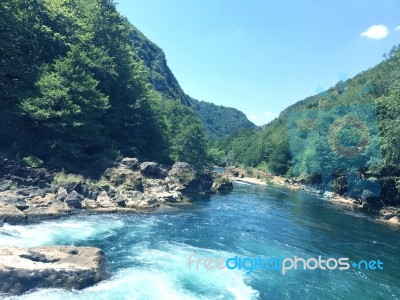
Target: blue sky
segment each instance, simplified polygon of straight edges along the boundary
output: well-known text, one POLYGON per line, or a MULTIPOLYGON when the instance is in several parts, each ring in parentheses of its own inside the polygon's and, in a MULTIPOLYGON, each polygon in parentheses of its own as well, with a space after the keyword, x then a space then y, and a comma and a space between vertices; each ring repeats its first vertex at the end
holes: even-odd
POLYGON ((294 103, 316 93, 321 88, 326 89, 334 85, 345 74, 350 77, 377 64, 383 59, 382 55, 390 50, 392 46, 400 43, 400 0, 319 0, 284 0, 280 1, 250 0, 119 0, 118 10, 149 38, 164 50, 169 65, 185 92, 196 99, 236 108, 244 112, 250 120, 259 125, 264 124, 277 117, 282 110, 294 103))

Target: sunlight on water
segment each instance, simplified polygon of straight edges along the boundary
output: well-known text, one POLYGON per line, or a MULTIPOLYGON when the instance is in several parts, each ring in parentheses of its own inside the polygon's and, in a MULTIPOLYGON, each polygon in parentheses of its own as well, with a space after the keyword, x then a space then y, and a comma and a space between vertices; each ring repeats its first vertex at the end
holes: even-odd
MULTIPOLYGON (((130 260, 134 267, 123 268, 119 270, 108 280, 81 291, 68 291, 57 289, 41 290, 18 297, 12 297, 7 299, 231 299, 251 299, 256 297, 259 293, 244 283, 243 273, 226 270, 209 271, 203 268, 188 270, 188 257, 192 252, 202 257, 227 257, 234 254, 224 252, 193 247, 180 243, 171 243, 164 241, 153 246, 144 242, 125 245, 124 258, 125 263, 130 260)), ((100 217, 91 216, 86 219, 80 218, 73 220, 64 219, 56 221, 42 223, 38 225, 20 226, 5 225, 0 232, 0 245, 36 246, 56 243, 60 241, 78 244, 95 238, 106 239, 108 234, 113 231, 119 231, 125 227, 122 220, 110 219, 106 216, 100 217)), ((125 232, 125 237, 145 237, 151 228, 156 222, 156 218, 151 218, 135 224, 136 231, 133 236, 130 232, 125 232)), ((109 259, 113 261, 120 259, 110 253, 109 259)), ((116 247, 108 245, 112 249, 116 247)))
POLYGON ((367 298, 398 299, 399 266, 400 248, 398 243, 400 231, 375 222, 357 213, 347 214, 341 209, 309 196, 284 190, 236 185, 235 191, 227 196, 213 196, 211 201, 201 198, 192 206, 169 212, 162 211, 151 215, 106 215, 76 216, 25 226, 14 226, 6 224, 0 228, 0 245, 35 246, 55 244, 98 247, 103 249, 112 274, 111 278, 81 291, 68 291, 60 289, 42 289, 17 297, 10 297, 5 299, 228 299, 245 299, 320 298, 333 299, 337 298, 356 299, 362 294, 367 298), (382 259, 388 268, 383 271, 354 270, 342 271, 293 271, 285 275, 272 271, 256 271, 247 276, 243 270, 208 270, 200 264, 192 264, 190 270, 188 259, 192 253, 197 258, 227 258, 237 256, 295 256, 314 257, 319 255, 339 257, 344 256, 354 259, 382 259))

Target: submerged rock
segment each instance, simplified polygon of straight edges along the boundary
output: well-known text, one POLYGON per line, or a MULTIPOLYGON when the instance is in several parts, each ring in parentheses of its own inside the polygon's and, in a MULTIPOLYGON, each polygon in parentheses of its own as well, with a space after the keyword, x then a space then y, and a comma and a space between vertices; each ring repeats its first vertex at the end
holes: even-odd
POLYGON ((59 246, 51 246, 28 248, 8 247, 0 247, 0 292, 17 295, 36 288, 51 288, 82 289, 93 285, 107 277, 107 270, 103 252, 99 248, 89 247, 59 246))

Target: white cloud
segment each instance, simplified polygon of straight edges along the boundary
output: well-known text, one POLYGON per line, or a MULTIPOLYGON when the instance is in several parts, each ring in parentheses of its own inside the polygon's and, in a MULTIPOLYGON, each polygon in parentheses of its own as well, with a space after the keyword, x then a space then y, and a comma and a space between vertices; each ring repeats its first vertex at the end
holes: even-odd
POLYGON ((395 29, 395 30, 400 31, 400 26, 397 26, 395 29))
POLYGON ((389 33, 389 31, 387 27, 385 25, 381 24, 379 25, 374 25, 368 28, 365 32, 361 33, 361 35, 371 39, 382 39, 386 37, 389 33))
POLYGON ((272 112, 266 111, 268 112, 264 112, 264 115, 268 117, 272 116, 274 114, 272 112))
POLYGON ((248 114, 246 115, 249 120, 256 121, 260 119, 259 116, 255 115, 248 114))

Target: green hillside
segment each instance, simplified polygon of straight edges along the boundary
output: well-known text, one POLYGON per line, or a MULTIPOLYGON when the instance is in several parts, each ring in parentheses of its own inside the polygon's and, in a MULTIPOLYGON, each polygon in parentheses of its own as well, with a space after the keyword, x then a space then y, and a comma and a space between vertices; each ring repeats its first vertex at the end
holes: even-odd
POLYGON ((158 94, 152 86, 159 87, 159 83, 149 81, 157 71, 163 73, 169 70, 166 64, 161 71, 158 64, 147 68, 140 56, 157 57, 160 52, 149 43, 140 52, 133 42, 138 31, 122 16, 117 12, 114 2, 109 0, 29 0, 5 0, 0 2, 0 98, 0 155, 32 165, 44 165, 68 171, 92 174, 97 173, 106 165, 123 156, 132 156, 164 162, 184 160, 200 167, 206 165, 206 134, 200 120, 193 110, 187 107, 182 99, 170 100, 184 96, 170 71, 171 80, 164 84, 165 95, 158 94))
POLYGON ((192 98, 189 98, 190 107, 194 109, 194 110, 200 118, 205 126, 207 130, 208 136, 210 140, 214 140, 240 131, 244 129, 255 129, 256 125, 249 121, 244 113, 236 109, 215 104, 203 101, 199 101, 192 98))
POLYGON ((148 71, 149 81, 154 89, 163 95, 167 99, 174 99, 180 101, 181 103, 190 107, 197 113, 206 129, 208 138, 212 139, 220 138, 238 131, 245 128, 255 128, 254 124, 248 120, 245 114, 236 109, 213 104, 209 102, 197 100, 184 93, 177 80, 169 68, 163 51, 135 27, 131 34, 131 40, 135 50, 140 58, 144 63, 148 71))
POLYGON ((376 66, 332 87, 327 91, 300 101, 284 110, 279 117, 261 129, 251 131, 247 130, 219 140, 213 144, 212 152, 217 160, 224 161, 229 163, 255 167, 278 174, 301 179, 304 183, 319 184, 338 193, 361 198, 376 205, 400 204, 400 50, 400 46, 396 46, 386 55, 386 59, 376 66))

